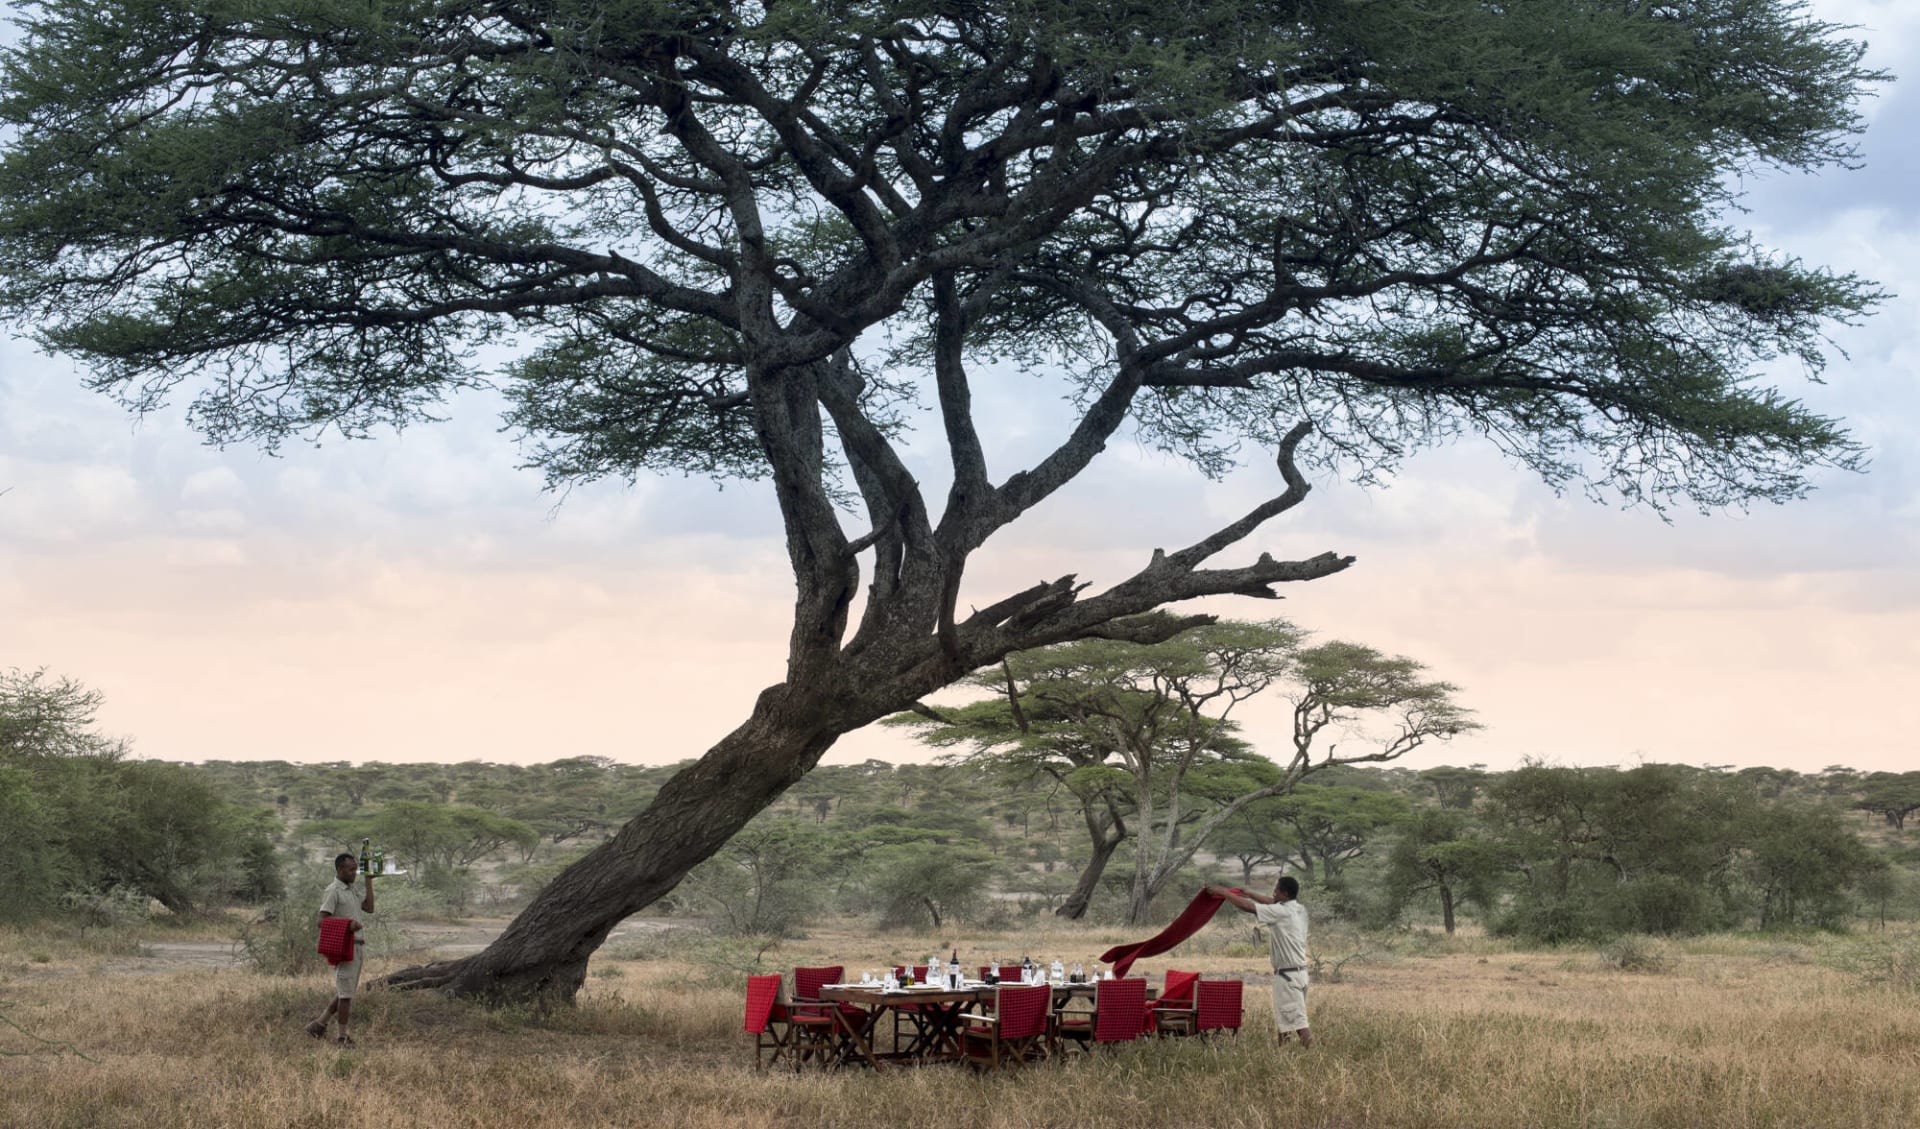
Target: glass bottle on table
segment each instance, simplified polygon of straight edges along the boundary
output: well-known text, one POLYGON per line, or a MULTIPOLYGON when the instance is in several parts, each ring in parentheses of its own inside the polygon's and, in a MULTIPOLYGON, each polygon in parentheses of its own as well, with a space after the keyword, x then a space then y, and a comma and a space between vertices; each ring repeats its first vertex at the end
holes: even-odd
POLYGON ((953 990, 959 990, 962 986, 962 973, 958 959, 956 946, 952 951, 947 967, 947 975, 948 987, 953 990))
POLYGON ((1055 958, 1051 964, 1051 973, 1050 978, 1053 983, 1064 983, 1066 976, 1064 966, 1062 962, 1059 958, 1055 958))

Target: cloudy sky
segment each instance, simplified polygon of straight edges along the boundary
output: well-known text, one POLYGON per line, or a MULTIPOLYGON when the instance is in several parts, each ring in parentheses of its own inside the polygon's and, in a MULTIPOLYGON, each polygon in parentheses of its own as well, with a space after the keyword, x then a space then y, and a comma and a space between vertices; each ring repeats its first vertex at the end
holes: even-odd
MULTIPOLYGON (((650 763, 694 756, 742 718, 758 690, 781 676, 790 585, 770 498, 761 488, 672 479, 545 494, 479 395, 454 403, 452 421, 369 442, 286 449, 280 457, 203 446, 172 413, 137 420, 82 388, 72 365, 0 339, 0 665, 73 676, 105 692, 102 726, 154 759, 534 761, 585 753, 650 763)), ((1386 488, 1366 491, 1323 479, 1308 502, 1243 547, 1293 557, 1334 549, 1360 558, 1346 574, 1290 590, 1285 602, 1222 601, 1205 610, 1250 617, 1284 615, 1316 632, 1410 655, 1455 684, 1488 728, 1405 762, 1510 765, 1532 756, 1569 764, 1683 763, 1905 769, 1917 764, 1907 707, 1920 692, 1920 380, 1920 7, 1907 0, 1817 0, 1816 13, 1863 27, 1871 63, 1905 76, 1866 106, 1865 170, 1751 183, 1749 221, 1765 244, 1880 281, 1897 295, 1863 326, 1840 331, 1825 386, 1783 369, 1778 380, 1823 412, 1844 417, 1875 454, 1869 475, 1827 475, 1808 499, 1751 513, 1659 518, 1553 494, 1485 451, 1465 446, 1420 457, 1386 488)), ((1155 546, 1185 545, 1275 490, 1270 463, 1215 484, 1149 453, 1117 443, 1081 482, 1037 511, 969 573, 968 603, 1070 571, 1098 584, 1127 576, 1155 546)), ((1009 376, 983 391, 1003 456, 1032 449, 1064 425, 1047 387, 1009 376)), ((844 739, 829 760, 922 757, 897 735, 864 732, 844 739)), ((1285 739, 1283 703, 1247 714, 1249 737, 1278 751, 1285 739)))

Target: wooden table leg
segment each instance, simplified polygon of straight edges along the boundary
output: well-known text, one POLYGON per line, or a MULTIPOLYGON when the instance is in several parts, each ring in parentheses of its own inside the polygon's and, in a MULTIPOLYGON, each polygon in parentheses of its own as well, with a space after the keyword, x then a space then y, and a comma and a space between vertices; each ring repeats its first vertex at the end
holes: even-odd
POLYGON ((842 1049, 837 1065, 844 1065, 853 1060, 849 1050, 855 1051, 876 1071, 883 1069, 883 1065, 873 1053, 870 1035, 876 1025, 880 1009, 865 1010, 862 1014, 864 1018, 856 1028, 843 1008, 836 1006, 832 1012, 836 1027, 841 1033, 842 1049))

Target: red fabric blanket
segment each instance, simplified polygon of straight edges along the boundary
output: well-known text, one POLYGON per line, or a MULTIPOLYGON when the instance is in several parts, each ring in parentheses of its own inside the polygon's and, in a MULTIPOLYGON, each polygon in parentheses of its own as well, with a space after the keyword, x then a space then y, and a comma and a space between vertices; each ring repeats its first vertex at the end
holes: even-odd
MULTIPOLYGON (((1100 960, 1112 964, 1112 974, 1117 978, 1125 977, 1135 960, 1168 952, 1197 932, 1209 922, 1225 900, 1202 891, 1162 932, 1147 940, 1113 947, 1101 955, 1100 960)), ((1236 895, 1244 892, 1235 888, 1236 895)))
POLYGON ((318 950, 333 966, 354 960, 354 936, 351 919, 343 916, 330 916, 320 920, 318 950))

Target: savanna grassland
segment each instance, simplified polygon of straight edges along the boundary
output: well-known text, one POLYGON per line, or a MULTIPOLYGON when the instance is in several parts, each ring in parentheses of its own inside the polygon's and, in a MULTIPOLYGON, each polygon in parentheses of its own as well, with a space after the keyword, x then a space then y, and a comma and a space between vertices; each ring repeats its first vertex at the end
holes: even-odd
MULTIPOLYGON (((342 1050, 301 1034, 327 996, 326 976, 277 977, 238 968, 182 967, 154 972, 141 944, 0 932, 0 1125, 25 1129, 296 1127, 886 1126, 1819 1126, 1901 1125, 1920 1115, 1920 996, 1913 991, 1918 936, 1731 937, 1528 951, 1479 937, 1323 935, 1315 948, 1322 975, 1313 990, 1314 1050, 1274 1047, 1261 956, 1241 929, 1216 923, 1171 963, 1251 980, 1246 1032, 1237 1040, 1144 1042, 1112 1053, 989 1079, 949 1067, 819 1074, 756 1073, 741 1022, 742 987, 711 943, 692 933, 610 943, 596 959, 578 1006, 549 1016, 483 1010, 430 994, 369 992, 356 1010, 357 1048, 342 1050)), ((964 956, 1032 951, 1080 960, 1121 937, 1122 930, 920 937, 826 928, 765 955, 768 966, 841 961, 854 971, 935 945, 957 944, 964 956)), ((1142 967, 1157 980, 1168 960, 1142 967)))

